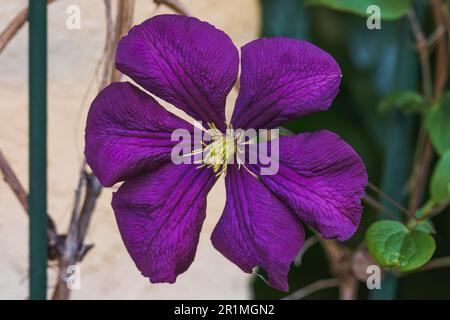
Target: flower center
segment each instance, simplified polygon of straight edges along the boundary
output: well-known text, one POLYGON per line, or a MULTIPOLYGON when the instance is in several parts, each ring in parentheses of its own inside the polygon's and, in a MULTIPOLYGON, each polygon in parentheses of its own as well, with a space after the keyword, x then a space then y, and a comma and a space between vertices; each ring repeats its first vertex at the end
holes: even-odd
POLYGON ((201 167, 205 166, 213 169, 214 173, 215 173, 219 176, 226 173, 227 165, 234 162, 234 157, 237 151, 237 139, 231 130, 224 135, 213 123, 208 123, 209 130, 207 130, 209 135, 211 136, 212 142, 205 147, 203 151, 203 158, 201 167))
POLYGON ((226 167, 232 160, 236 151, 236 143, 234 137, 227 135, 223 135, 215 138, 212 143, 206 146, 204 150, 204 156, 203 163, 207 165, 208 167, 212 167, 214 172, 218 172, 221 166, 222 168, 221 173, 226 170, 226 167))
POLYGON ((235 132, 230 124, 227 124, 227 130, 225 135, 216 127, 214 123, 208 123, 208 130, 204 129, 211 138, 211 142, 208 144, 202 141, 203 148, 199 148, 188 154, 185 156, 191 156, 199 154, 202 154, 202 159, 194 161, 195 164, 200 164, 197 168, 207 167, 208 168, 212 168, 217 177, 226 174, 228 164, 232 164, 236 161, 238 168, 244 167, 251 175, 258 179, 258 177, 246 167, 240 156, 246 150, 243 150, 243 146, 250 143, 254 143, 254 141, 246 141, 245 134, 240 130, 235 132))

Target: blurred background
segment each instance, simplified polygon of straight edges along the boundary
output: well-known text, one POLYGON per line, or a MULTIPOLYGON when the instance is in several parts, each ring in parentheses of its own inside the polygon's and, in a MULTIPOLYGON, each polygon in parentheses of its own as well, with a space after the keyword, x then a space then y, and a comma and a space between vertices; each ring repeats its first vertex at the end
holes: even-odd
MULTIPOLYGON (((287 123, 285 127, 294 132, 328 129, 339 134, 356 149, 365 162, 371 182, 402 205, 407 199, 407 182, 411 172, 420 120, 413 109, 403 103, 379 103, 394 91, 421 91, 421 74, 419 57, 409 21, 403 13, 394 20, 382 20, 380 29, 368 30, 366 17, 321 6, 306 6, 303 0, 179 0, 191 15, 208 22, 228 33, 238 48, 259 36, 286 36, 310 41, 332 54, 343 70, 341 90, 330 111, 287 123)), ((106 30, 105 6, 102 0, 56 0, 48 6, 48 211, 60 230, 67 229, 72 211, 74 194, 83 160, 83 140, 86 112, 100 85, 98 66, 104 53, 106 30), (71 30, 66 27, 67 8, 72 5, 80 6, 82 28, 71 30)), ((175 285, 149 284, 136 269, 121 241, 110 204, 112 191, 107 189, 102 191, 92 218, 85 242, 96 244, 81 263, 81 289, 71 291, 73 299, 227 299, 282 298, 285 294, 267 286, 261 277, 245 274, 211 247, 209 237, 224 207, 224 184, 218 183, 208 197, 207 218, 203 228, 196 258, 190 269, 179 277, 175 285)), ((24 186, 28 180, 28 31, 25 25, 0 54, 0 149, 24 186)), ((27 299, 28 293, 28 218, 8 184, 0 182, 0 299, 27 299)), ((445 267, 394 278, 385 285, 392 289, 378 297, 369 292, 364 281, 358 283, 357 298, 450 298, 450 268, 445 267)), ((313 233, 309 232, 309 246, 291 267, 290 286, 293 292, 319 280, 334 278, 327 253, 318 242, 313 233)), ((433 219, 437 248, 434 257, 450 256, 450 215, 445 212, 433 219)), ((175 12, 169 6, 157 5, 152 0, 135 0, 133 24, 137 24, 156 14, 175 12)), ((358 252, 368 226, 385 214, 367 205, 358 233, 345 246, 358 252)), ((28 0, 2 0, 0 11, 0 30, 4 29, 19 11, 27 6, 28 0)), ((414 3, 418 19, 426 32, 432 34, 434 28, 428 1, 414 3)), ((339 290, 335 284, 308 293, 307 298, 339 298, 339 290)), ((48 296, 53 292, 58 275, 57 262, 50 262, 48 296)), ((401 217, 399 210, 375 194, 374 198, 396 216, 401 217)), ((230 94, 228 108, 230 112, 236 96, 235 89, 230 94)), ((363 259, 349 268, 357 274, 353 267, 364 266, 368 258, 363 259)), ((116 15, 117 1, 113 0, 112 17, 116 15)), ((342 263, 352 263, 360 256, 352 255, 351 259, 342 263)))

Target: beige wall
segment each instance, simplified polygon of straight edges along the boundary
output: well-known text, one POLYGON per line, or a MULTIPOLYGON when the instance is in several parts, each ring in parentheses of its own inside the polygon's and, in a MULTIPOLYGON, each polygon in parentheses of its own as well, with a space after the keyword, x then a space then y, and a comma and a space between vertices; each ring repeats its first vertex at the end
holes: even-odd
MULTIPOLYGON (((68 222, 77 175, 82 158, 84 122, 89 103, 95 95, 95 68, 102 53, 105 34, 105 20, 102 0, 57 0, 49 9, 49 45, 48 166, 49 192, 49 211, 57 223, 60 230, 65 230, 68 222), (73 3, 81 7, 81 30, 67 30, 66 25, 66 8, 73 3), (83 103, 83 98, 87 93, 87 99, 83 103), (87 90, 92 81, 91 90, 87 90)), ((118 232, 110 205, 111 189, 104 190, 95 213, 88 236, 88 241, 96 244, 81 265, 82 279, 82 289, 74 292, 73 297, 77 299, 143 299, 176 298, 243 299, 249 297, 249 277, 213 249, 209 237, 224 205, 224 188, 222 182, 213 189, 208 199, 208 215, 203 230, 195 262, 187 272, 179 276, 177 283, 173 285, 151 285, 139 274, 125 250, 118 232)), ((25 27, 0 55, 0 148, 12 165, 23 183, 27 185, 27 129, 27 31, 25 27)), ((6 184, 0 180, 0 299, 23 299, 27 297, 27 219, 22 209, 6 184)), ((192 15, 209 22, 228 33, 238 47, 257 37, 259 26, 259 8, 257 0, 182 0, 192 15)), ((0 11, 0 29, 1 31, 17 12, 26 5, 27 0, 2 0, 0 11)), ((156 9, 151 0, 137 0, 135 21, 140 22, 154 14, 170 12, 166 9, 156 9)), ((54 281, 55 269, 50 267, 49 274, 54 281)), ((229 99, 232 104, 236 96, 234 91, 229 99)))

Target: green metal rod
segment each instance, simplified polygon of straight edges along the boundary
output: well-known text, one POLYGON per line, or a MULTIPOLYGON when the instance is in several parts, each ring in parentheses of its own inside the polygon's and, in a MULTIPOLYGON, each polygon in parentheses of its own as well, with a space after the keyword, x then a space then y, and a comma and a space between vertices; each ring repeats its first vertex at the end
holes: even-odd
MULTIPOLYGON (((394 112, 391 116, 390 122, 388 126, 387 136, 389 140, 384 152, 384 163, 382 189, 384 193, 390 196, 398 202, 404 204, 405 200, 404 187, 406 185, 410 171, 413 152, 413 143, 412 139, 413 135, 413 119, 398 112, 394 112)), ((369 296, 371 300, 394 300, 397 296, 398 281, 393 273, 387 272, 381 283, 381 290, 371 290, 369 296)), ((382 205, 395 215, 399 221, 402 217, 398 209, 388 202, 383 199, 382 205)), ((380 220, 387 219, 392 218, 384 214, 380 214, 380 220)))
POLYGON ((29 236, 29 299, 34 300, 45 300, 47 288, 47 257, 48 253, 47 224, 47 178, 46 174, 47 150, 46 140, 47 112, 46 108, 47 102, 47 0, 29 0, 29 207, 30 213, 29 236))
MULTIPOLYGON (((405 115, 398 112, 393 112, 390 117, 385 137, 384 164, 382 182, 382 191, 401 204, 405 205, 406 195, 404 189, 409 177, 413 160, 414 147, 414 122, 411 116, 405 115)), ((391 85, 386 89, 392 92, 396 90, 417 90, 418 84, 418 70, 417 55, 411 48, 409 44, 413 41, 409 30, 409 26, 406 20, 393 22, 392 31, 396 36, 395 41, 397 48, 397 53, 394 77, 391 85)), ((393 300, 397 298, 398 294, 398 280, 393 273, 387 273, 381 283, 381 290, 372 290, 369 294, 369 299, 374 300, 393 300)), ((403 220, 399 210, 386 201, 382 201, 382 205, 395 214, 398 220, 403 220)), ((389 217, 380 214, 379 219, 389 219, 389 217)), ((381 92, 383 96, 389 92, 381 92)))

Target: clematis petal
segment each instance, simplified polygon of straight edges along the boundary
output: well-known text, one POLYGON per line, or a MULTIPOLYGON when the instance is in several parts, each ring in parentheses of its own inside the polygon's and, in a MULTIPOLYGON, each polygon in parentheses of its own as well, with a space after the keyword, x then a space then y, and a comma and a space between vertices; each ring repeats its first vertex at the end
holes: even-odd
POLYGON ((279 37, 259 39, 249 43, 242 48, 240 89, 232 119, 233 127, 246 129, 273 128, 290 118, 304 116, 311 113, 327 110, 337 94, 341 76, 341 72, 337 63, 330 55, 319 48, 307 42, 286 38, 279 37))
POLYGON ((215 122, 219 128, 224 128, 225 114, 224 115, 226 97, 237 78, 239 58, 237 49, 227 35, 213 26, 196 18, 177 15, 159 15, 146 21, 130 30, 127 36, 121 39, 118 45, 116 60, 116 67, 146 89, 157 96, 183 110, 197 120, 208 122, 215 122))
POLYGON ((284 136, 280 138, 280 149, 279 172, 274 175, 260 175, 261 179, 268 188, 284 201, 297 214, 300 219, 321 233, 324 238, 337 238, 342 241, 348 239, 356 230, 361 218, 362 210, 361 202, 368 179, 363 162, 352 148, 336 134, 326 131, 321 131, 314 133, 306 133, 293 136, 284 136))
POLYGON ((206 214, 206 198, 209 191, 215 182, 215 178, 211 170, 197 170, 193 165, 175 165, 171 163, 167 163, 151 173, 125 182, 113 196, 112 204, 122 238, 128 251, 139 270, 154 283, 165 282, 173 283, 178 275, 186 271, 194 259, 201 229, 206 214))
POLYGON ((258 180, 244 169, 238 170, 236 166, 229 166, 226 178, 227 199, 224 211, 211 237, 214 247, 244 271, 250 273, 255 266, 260 266, 268 273, 269 283, 280 290, 288 291, 287 277, 291 263, 304 243, 304 230, 293 212, 289 209, 258 180))
POLYGON ((168 112, 146 93, 129 83, 113 83, 100 92, 90 107, 85 134, 85 154, 87 162, 104 186, 111 186, 117 182, 131 178, 140 173, 149 171, 170 159, 171 149, 179 142, 171 140, 171 135, 174 129, 181 129, 192 130, 192 125, 168 112))

